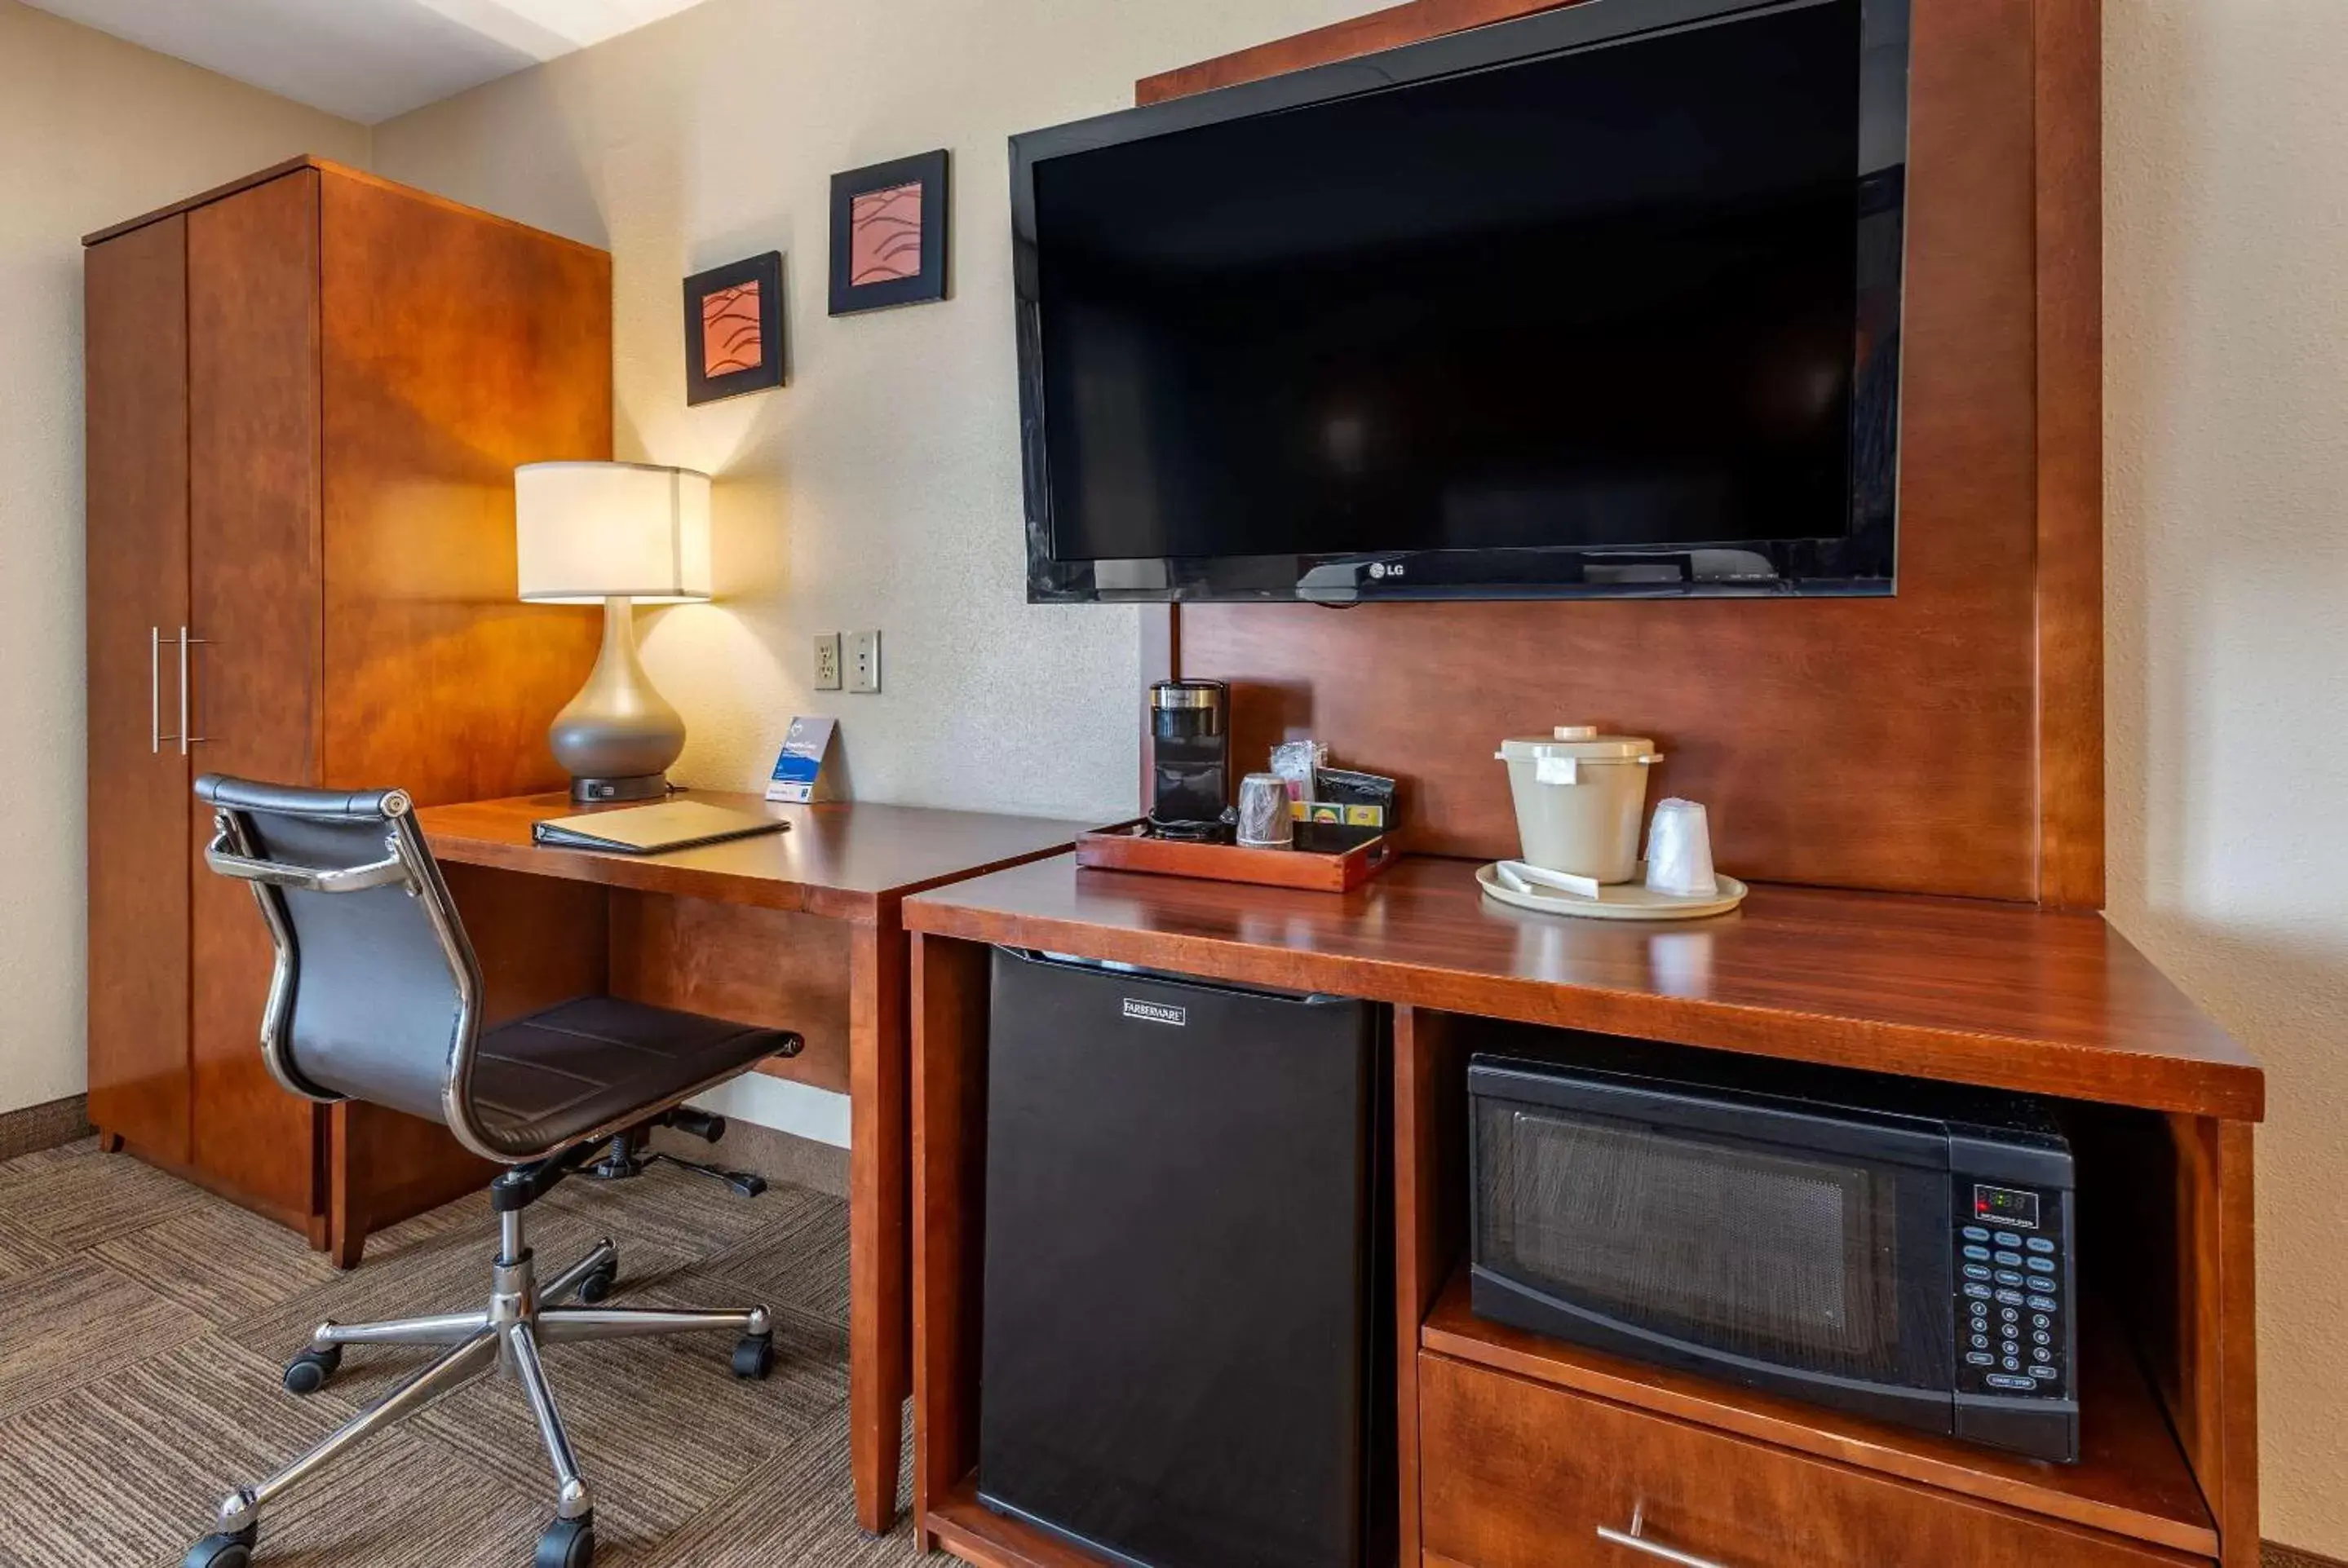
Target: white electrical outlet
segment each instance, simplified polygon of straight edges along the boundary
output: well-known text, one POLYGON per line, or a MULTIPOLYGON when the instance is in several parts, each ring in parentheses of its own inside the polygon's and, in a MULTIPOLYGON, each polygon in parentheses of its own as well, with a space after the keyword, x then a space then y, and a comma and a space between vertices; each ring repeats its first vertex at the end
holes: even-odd
POLYGON ((881 690, 880 634, 879 630, 854 631, 846 635, 847 672, 847 690, 852 693, 877 693, 881 690))
POLYGON ((840 633, 835 631, 817 635, 814 640, 814 670, 813 689, 819 691, 839 691, 842 685, 841 664, 842 641, 840 633))

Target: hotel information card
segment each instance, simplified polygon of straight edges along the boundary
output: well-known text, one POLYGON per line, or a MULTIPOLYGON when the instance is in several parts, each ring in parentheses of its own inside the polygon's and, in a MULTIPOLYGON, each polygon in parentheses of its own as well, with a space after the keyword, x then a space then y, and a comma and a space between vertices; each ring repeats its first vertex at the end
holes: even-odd
POLYGON ((767 800, 792 804, 814 804, 837 798, 826 764, 837 723, 833 718, 804 716, 792 719, 766 793, 767 800))

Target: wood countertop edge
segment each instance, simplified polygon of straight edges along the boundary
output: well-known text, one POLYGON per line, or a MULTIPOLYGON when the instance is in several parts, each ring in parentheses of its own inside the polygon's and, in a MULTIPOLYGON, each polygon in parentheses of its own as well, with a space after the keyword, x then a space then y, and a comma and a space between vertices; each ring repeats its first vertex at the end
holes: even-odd
POLYGON ((903 904, 903 924, 911 932, 991 944, 1019 946, 1252 984, 1322 990, 1375 1000, 1829 1065, 1962 1081, 2019 1091, 2252 1122, 2264 1117, 2264 1071, 2254 1063, 2208 1061, 2089 1048, 2064 1041, 1528 978, 1470 973, 1400 961, 1273 946, 1215 936, 1175 934, 980 908, 918 897, 903 904), (1789 1018, 1809 1020, 1823 1049, 1796 1052, 1773 1048, 1789 1018), (2110 1087, 2115 1066, 2145 1068, 2133 1091, 2110 1087), (1922 1071, 1901 1058, 1921 1051, 1932 1060, 1922 1071))
POLYGON ((429 839, 435 857, 444 863, 473 866, 645 892, 674 894, 794 912, 802 911, 846 918, 870 917, 876 899, 872 895, 841 894, 788 880, 685 867, 654 857, 638 857, 434 833, 429 839))

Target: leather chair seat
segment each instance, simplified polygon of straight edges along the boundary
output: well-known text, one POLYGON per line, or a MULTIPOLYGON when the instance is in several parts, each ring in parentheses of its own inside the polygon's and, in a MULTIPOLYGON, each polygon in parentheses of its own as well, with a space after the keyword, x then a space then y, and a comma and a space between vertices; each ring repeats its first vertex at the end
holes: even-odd
POLYGON ((787 1031, 749 1026, 613 997, 594 996, 571 1000, 484 1032, 479 1039, 469 1096, 479 1122, 499 1147, 518 1159, 534 1158, 644 1107, 659 1104, 685 1091, 726 1078, 763 1058, 787 1050, 793 1037, 787 1031))

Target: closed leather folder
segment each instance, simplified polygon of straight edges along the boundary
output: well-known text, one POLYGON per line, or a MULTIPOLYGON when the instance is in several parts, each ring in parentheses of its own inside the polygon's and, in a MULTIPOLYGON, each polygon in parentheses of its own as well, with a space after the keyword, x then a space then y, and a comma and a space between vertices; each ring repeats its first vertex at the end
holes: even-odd
POLYGON ((533 842, 539 845, 631 854, 654 854, 787 830, 788 822, 759 814, 683 799, 538 821, 532 826, 533 842))

